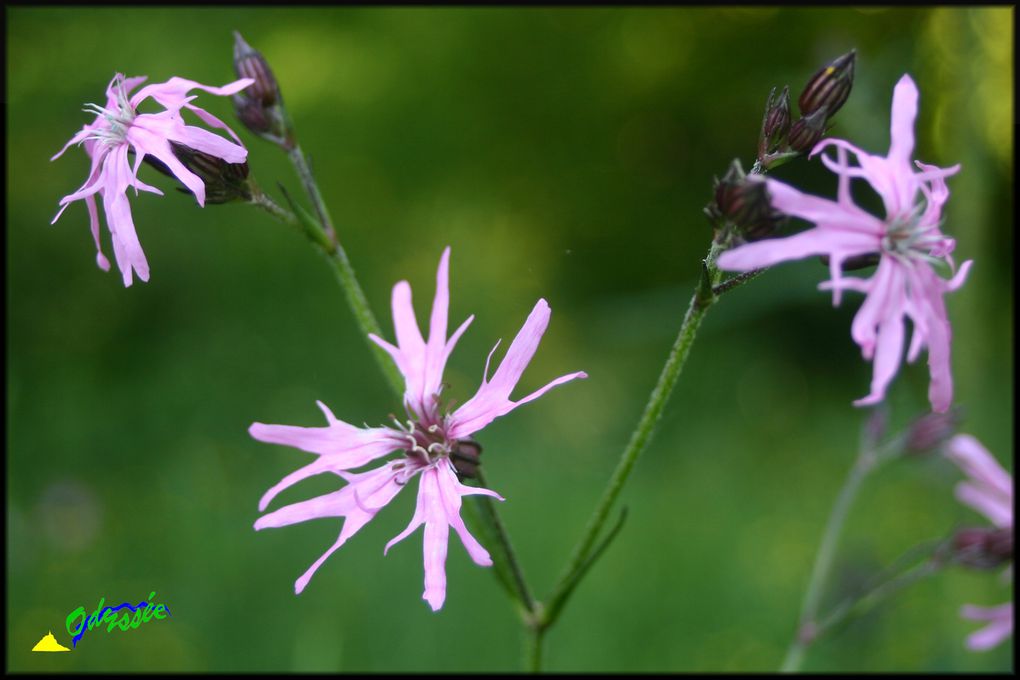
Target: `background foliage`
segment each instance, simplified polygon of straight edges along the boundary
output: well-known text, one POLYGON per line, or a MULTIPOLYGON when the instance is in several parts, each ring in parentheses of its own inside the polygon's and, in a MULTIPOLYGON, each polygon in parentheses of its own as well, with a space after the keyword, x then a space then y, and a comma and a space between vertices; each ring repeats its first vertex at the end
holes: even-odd
MULTIPOLYGON (((489 481, 509 499, 500 508, 540 597, 551 587, 625 442, 676 332, 710 236, 702 211, 713 177, 739 156, 749 168, 767 90, 788 82, 795 95, 814 69, 853 46, 859 50, 855 87, 832 132, 872 151, 885 151, 892 86, 907 71, 921 88, 917 157, 942 166, 962 162, 945 218, 960 258, 976 260, 969 283, 947 300, 954 326, 954 370, 965 426, 1005 462, 1013 452, 1013 9, 879 9, 87 8, 7 8, 7 647, 9 668, 19 670, 513 670, 519 662, 518 622, 492 576, 450 547, 448 603, 434 615, 422 601, 420 532, 382 559, 382 546, 410 519, 414 495, 406 492, 323 567, 302 596, 293 595, 292 581, 335 539, 340 523, 326 520, 257 534, 251 528, 262 492, 308 458, 298 451, 254 442, 245 432, 251 421, 319 425, 318 398, 350 422, 382 423, 398 407, 369 356, 328 268, 301 237, 242 204, 201 208, 148 167, 142 173, 168 195, 131 198, 134 217, 153 272, 151 282, 123 289, 118 275, 97 270, 84 207, 77 203, 51 228, 58 200, 83 182, 88 160, 76 149, 52 165, 48 160, 89 117, 80 111, 118 71, 159 82, 175 74, 216 85, 231 81, 231 31, 237 29, 271 61, 353 263, 388 334, 389 289, 400 278, 412 282, 422 316, 441 249, 452 244, 452 316, 479 315, 447 369, 452 396, 470 397, 492 342, 511 338, 538 297, 547 297, 555 314, 519 393, 567 371, 586 369, 590 380, 565 386, 486 429, 483 439, 489 481), (72 655, 40 655, 27 652, 48 629, 68 645, 63 619, 74 607, 143 599, 153 589, 174 617, 127 633, 92 632, 72 655)), ((864 413, 849 403, 867 392, 870 372, 847 333, 859 297, 836 309, 815 286, 826 274, 815 260, 781 266, 724 299, 708 318, 656 437, 624 495, 629 522, 547 639, 550 670, 775 670, 791 636, 826 513, 853 458, 864 413)), ((961 604, 995 605, 1013 594, 994 574, 954 570, 923 583, 810 652, 807 669, 931 671, 1012 669, 1010 644, 984 655, 965 651, 961 604)), ((898 463, 867 486, 848 527, 835 586, 845 592, 916 543, 983 520, 952 498, 958 472, 938 458, 898 463)), ((924 362, 901 371, 888 397, 898 427, 927 406, 924 362)), ((239 128, 262 186, 300 188, 282 154, 239 128)), ((819 162, 800 161, 775 175, 819 194, 835 190, 819 162)), ((312 479, 284 495, 287 503, 336 488, 329 479, 312 479)), ((203 94, 202 105, 229 120, 230 102, 203 94)))

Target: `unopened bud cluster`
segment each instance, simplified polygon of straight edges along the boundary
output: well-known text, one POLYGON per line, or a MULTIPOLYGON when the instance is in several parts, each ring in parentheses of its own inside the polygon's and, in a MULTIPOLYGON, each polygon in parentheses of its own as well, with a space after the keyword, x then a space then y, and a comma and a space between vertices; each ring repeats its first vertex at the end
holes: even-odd
POLYGON ((772 236, 785 219, 784 215, 772 208, 765 181, 759 176, 745 174, 739 161, 735 159, 723 178, 715 180, 713 202, 706 207, 705 212, 719 229, 730 229, 739 241, 753 241, 772 236))
POLYGON ((798 100, 801 117, 791 123, 789 90, 786 86, 778 98, 773 88, 767 102, 759 140, 758 161, 767 169, 795 155, 809 152, 822 137, 830 120, 843 105, 849 96, 853 82, 856 51, 851 50, 824 67, 814 74, 805 87, 798 100))
MULTIPOLYGON (((249 178, 249 167, 247 163, 229 163, 220 158, 176 142, 170 141, 171 149, 175 157, 191 172, 199 177, 205 185, 205 204, 221 204, 236 200, 252 201, 253 188, 249 178)), ((146 155, 144 161, 165 175, 175 177, 174 173, 162 162, 150 155, 146 155)), ((185 193, 192 193, 189 189, 179 186, 179 190, 185 193)))
POLYGON ((291 148, 293 143, 278 84, 268 63, 262 55, 245 41, 239 33, 235 32, 234 61, 234 69, 239 78, 252 78, 255 82, 240 93, 233 95, 233 102, 238 119, 252 132, 285 148, 291 148))

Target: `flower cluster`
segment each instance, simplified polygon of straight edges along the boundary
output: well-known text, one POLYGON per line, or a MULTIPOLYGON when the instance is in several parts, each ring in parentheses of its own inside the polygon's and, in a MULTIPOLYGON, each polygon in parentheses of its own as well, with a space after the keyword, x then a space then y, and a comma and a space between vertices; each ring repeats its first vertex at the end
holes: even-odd
POLYGON ((81 188, 61 199, 61 208, 51 222, 56 222, 69 204, 84 199, 89 213, 92 234, 97 248, 97 265, 106 272, 110 267, 100 245, 96 194, 102 199, 107 225, 111 233, 114 255, 126 286, 132 285, 132 271, 143 281, 149 281, 149 267, 137 237, 127 197, 128 187, 163 195, 160 190, 138 179, 138 170, 146 155, 151 155, 166 167, 193 193, 200 207, 205 203, 205 185, 202 179, 183 165, 173 151, 172 144, 176 143, 223 160, 227 163, 243 163, 248 153, 237 136, 226 124, 205 110, 189 102, 196 98, 188 93, 196 89, 223 96, 237 93, 252 84, 252 79, 244 78, 220 87, 211 87, 175 76, 164 83, 147 85, 131 95, 131 91, 146 80, 145 76, 126 78, 118 72, 107 86, 105 107, 90 103, 84 110, 97 114, 95 120, 77 132, 51 160, 58 158, 73 144, 83 145, 91 161, 90 174, 81 188), (209 126, 226 130, 237 143, 231 142, 205 129, 185 124, 181 113, 186 108, 209 126), (150 97, 165 110, 152 114, 138 112, 139 105, 150 97), (129 151, 134 153, 133 165, 129 158, 129 151))
POLYGON ((424 598, 436 611, 444 604, 446 589, 445 562, 450 527, 457 533, 473 561, 480 566, 491 566, 490 555, 466 529, 460 514, 463 495, 482 494, 504 499, 493 491, 459 483, 457 462, 464 452, 471 461, 477 461, 478 446, 469 438, 494 420, 563 383, 588 376, 583 371, 564 375, 515 402, 509 397, 537 349, 552 314, 545 300, 539 300, 490 379, 489 366, 496 344, 487 360, 481 386, 473 397, 450 413, 440 400, 444 367, 455 345, 474 317, 470 316, 447 338, 449 299, 448 273, 450 248, 441 257, 427 340, 421 335, 412 305, 410 284, 403 280, 393 288, 392 307, 397 344, 393 345, 373 334, 370 339, 388 352, 405 378, 404 404, 408 419, 391 427, 359 428, 337 419, 327 407, 320 403, 329 425, 318 428, 253 423, 249 431, 256 440, 295 447, 319 455, 315 461, 285 477, 262 497, 259 507, 262 512, 280 491, 307 477, 326 472, 335 473, 347 482, 338 492, 285 506, 256 520, 255 529, 284 526, 320 517, 345 517, 338 539, 295 583, 295 592, 300 593, 323 562, 381 510, 415 475, 420 477, 416 510, 408 527, 386 545, 386 550, 424 524, 424 598), (367 472, 350 472, 399 449, 401 456, 367 472))
POLYGON ((942 295, 961 287, 972 262, 966 261, 957 272, 951 255, 956 243, 940 231, 942 209, 950 193, 944 179, 959 171, 959 165, 944 169, 910 160, 914 149, 914 122, 917 114, 918 92, 913 80, 905 74, 894 88, 891 119, 891 143, 887 157, 870 154, 843 140, 826 138, 813 147, 812 156, 831 146, 836 148, 836 160, 823 155, 822 162, 839 177, 836 201, 803 193, 784 183, 771 179, 763 180, 776 210, 814 223, 815 227, 790 237, 759 240, 724 252, 717 261, 721 269, 747 271, 813 255, 828 256, 831 278, 819 288, 832 290, 834 306, 839 304, 843 290, 862 292, 866 297, 852 324, 851 334, 866 359, 875 362, 870 394, 854 402, 857 406, 876 404, 884 399, 887 387, 898 370, 905 345, 905 319, 909 317, 914 328, 906 359, 914 361, 922 349, 927 348, 930 376, 929 400, 935 412, 945 412, 952 402, 953 389, 950 362, 951 329, 942 295), (850 187, 851 179, 863 179, 883 198, 885 217, 870 215, 853 202, 850 187), (879 255, 878 268, 870 279, 843 277, 842 266, 850 257, 879 255), (939 276, 935 267, 943 265, 955 273, 948 281, 939 276), (857 166, 848 164, 848 153, 856 158, 857 166))

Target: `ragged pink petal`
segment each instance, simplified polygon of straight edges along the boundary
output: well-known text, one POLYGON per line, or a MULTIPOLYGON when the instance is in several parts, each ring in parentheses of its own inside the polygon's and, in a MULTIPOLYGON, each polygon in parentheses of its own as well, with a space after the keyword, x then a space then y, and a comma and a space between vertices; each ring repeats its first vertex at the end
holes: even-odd
POLYGON ((255 524, 255 530, 285 526, 313 519, 331 517, 344 517, 344 523, 337 540, 295 583, 295 593, 300 593, 323 562, 374 517, 379 510, 387 505, 405 485, 397 481, 403 473, 398 464, 392 463, 362 474, 345 475, 349 483, 340 490, 320 497, 288 505, 260 518, 255 524))
POLYGON ((483 381, 476 394, 451 415, 450 436, 457 438, 466 437, 481 429, 497 417, 504 415, 520 405, 537 398, 556 385, 575 379, 588 377, 585 373, 579 372, 562 376, 517 402, 511 401, 509 397, 535 353, 547 326, 551 313, 549 306, 544 299, 540 299, 512 343, 500 365, 490 379, 483 375, 483 381))
POLYGON ((424 565, 424 590, 423 597, 435 611, 441 608, 445 600, 446 588, 445 565, 450 527, 454 528, 473 561, 480 566, 491 566, 492 562, 490 555, 467 530, 460 515, 462 495, 483 494, 503 498, 490 490, 463 486, 458 482, 452 465, 445 459, 422 471, 415 513, 407 527, 387 543, 384 552, 416 530, 420 525, 425 524, 423 543, 424 565))

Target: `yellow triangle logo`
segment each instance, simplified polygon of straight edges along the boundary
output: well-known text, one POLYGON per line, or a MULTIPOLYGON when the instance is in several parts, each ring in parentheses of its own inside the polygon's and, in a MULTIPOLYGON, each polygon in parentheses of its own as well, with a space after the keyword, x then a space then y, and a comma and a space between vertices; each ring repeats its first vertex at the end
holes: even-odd
POLYGON ((67 652, 71 650, 59 644, 50 631, 30 650, 33 652, 67 652))

